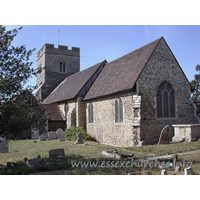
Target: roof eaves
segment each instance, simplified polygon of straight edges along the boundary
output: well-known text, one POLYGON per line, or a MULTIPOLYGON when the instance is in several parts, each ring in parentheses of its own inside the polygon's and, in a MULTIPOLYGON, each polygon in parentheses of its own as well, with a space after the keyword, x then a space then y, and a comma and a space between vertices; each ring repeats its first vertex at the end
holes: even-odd
MULTIPOLYGON (((103 61, 98 63, 86 69, 79 72, 75 74, 71 75, 70 78, 73 76, 78 74, 78 73, 83 72, 93 67, 94 67, 94 66, 99 64, 99 66, 95 71, 88 79, 81 89, 72 97, 67 99, 63 99, 58 101, 51 102, 51 104, 56 103, 58 103, 71 100, 75 99, 80 91, 81 91, 91 78, 102 65, 103 63, 104 65, 108 62, 105 60, 103 61)), ((68 76, 67 78, 65 78, 61 84, 65 84, 63 82, 68 78, 69 78, 68 76)), ((53 92, 52 93, 59 87, 57 86, 53 92)))
POLYGON ((85 99, 84 97, 83 101, 87 101, 101 98, 105 97, 119 94, 125 92, 129 92, 134 88, 129 88, 131 89, 127 89, 115 92, 108 94, 103 95, 90 98, 85 99))

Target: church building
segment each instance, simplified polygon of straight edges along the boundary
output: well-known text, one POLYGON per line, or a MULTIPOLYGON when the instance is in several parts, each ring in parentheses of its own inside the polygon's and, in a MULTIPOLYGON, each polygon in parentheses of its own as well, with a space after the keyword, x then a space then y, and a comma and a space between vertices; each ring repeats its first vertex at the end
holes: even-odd
POLYGON ((43 67, 42 73, 37 76, 37 81, 38 89, 35 96, 42 101, 42 105, 50 112, 49 127, 49 131, 60 127, 64 128, 68 128, 72 126, 81 126, 85 128, 88 134, 95 138, 98 142, 111 145, 129 147, 136 146, 141 140, 148 144, 154 144, 158 142, 161 130, 167 125, 178 124, 198 124, 199 122, 196 116, 195 106, 190 98, 191 92, 191 87, 184 73, 172 52, 163 37, 154 41, 109 63, 105 60, 80 72, 80 48, 74 48, 68 51, 68 47, 62 46, 56 48, 52 45, 46 43, 38 53, 37 58, 37 67, 43 67))

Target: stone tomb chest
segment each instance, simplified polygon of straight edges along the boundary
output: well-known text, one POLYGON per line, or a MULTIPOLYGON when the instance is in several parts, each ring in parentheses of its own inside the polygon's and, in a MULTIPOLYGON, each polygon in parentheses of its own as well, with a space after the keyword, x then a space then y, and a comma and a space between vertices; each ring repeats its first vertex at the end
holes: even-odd
POLYGON ((184 140, 190 142, 193 140, 195 140, 200 139, 200 131, 199 133, 200 124, 182 124, 178 125, 172 125, 173 128, 174 126, 174 138, 173 136, 172 141, 182 141, 184 140))

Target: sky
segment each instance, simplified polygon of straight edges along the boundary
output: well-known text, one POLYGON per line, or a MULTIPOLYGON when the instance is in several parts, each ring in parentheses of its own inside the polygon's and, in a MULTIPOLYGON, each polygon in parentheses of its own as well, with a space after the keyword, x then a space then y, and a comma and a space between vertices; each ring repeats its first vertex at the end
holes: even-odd
MULTIPOLYGON (((200 64, 200 25, 22 25, 23 27, 15 38, 12 44, 14 46, 19 46, 25 44, 28 50, 35 48, 36 49, 29 60, 33 62, 32 68, 36 68, 36 59, 37 53, 42 47, 46 43, 54 44, 56 48, 58 44, 58 30, 60 31, 59 38, 59 44, 68 46, 70 50, 72 46, 79 47, 81 56, 80 61, 80 69, 83 70, 101 61, 106 60, 109 62, 114 60, 151 42, 163 36, 168 44, 189 81, 193 80, 196 72, 195 68, 197 64, 200 64)), ((36 77, 32 77, 27 84, 32 85, 36 85, 36 77)), ((19 25, 6 25, 7 30, 20 27, 19 25)))

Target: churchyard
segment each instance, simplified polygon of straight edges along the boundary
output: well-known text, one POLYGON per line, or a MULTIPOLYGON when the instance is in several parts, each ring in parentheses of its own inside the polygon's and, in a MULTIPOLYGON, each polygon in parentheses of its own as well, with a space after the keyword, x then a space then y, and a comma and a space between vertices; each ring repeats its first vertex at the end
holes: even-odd
POLYGON ((66 139, 60 142, 56 139, 41 141, 38 139, 30 139, 28 140, 12 140, 8 141, 9 149, 9 153, 0 153, 0 174, 70 174, 87 174, 85 175, 94 174, 120 174, 124 175, 131 174, 146 174, 159 175, 164 172, 165 167, 159 167, 158 163, 162 163, 171 165, 174 161, 172 155, 177 154, 177 160, 175 161, 181 165, 179 171, 176 172, 175 166, 171 166, 166 169, 167 174, 184 174, 184 169, 191 166, 194 174, 200 174, 200 148, 200 141, 186 142, 179 142, 166 144, 139 146, 141 147, 116 147, 98 143, 94 141, 84 141, 77 144, 77 140, 66 139), (58 150, 63 156, 54 157, 49 151, 53 150, 58 150), (187 151, 187 154, 182 153, 187 151), (146 160, 147 158, 151 160, 146 160))

